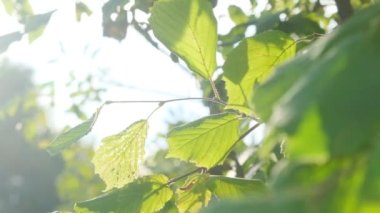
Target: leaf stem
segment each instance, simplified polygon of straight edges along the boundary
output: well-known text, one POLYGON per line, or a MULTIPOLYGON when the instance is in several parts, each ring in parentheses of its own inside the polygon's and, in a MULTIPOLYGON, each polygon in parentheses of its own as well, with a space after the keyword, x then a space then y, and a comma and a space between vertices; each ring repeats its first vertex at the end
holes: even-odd
MULTIPOLYGON (((227 156, 233 149, 236 144, 243 139, 250 133, 253 131, 263 123, 257 122, 259 123, 257 123, 241 135, 240 136, 232 145, 226 153, 227 156)), ((219 161, 219 162, 223 160, 225 157, 224 155, 219 161)))
POLYGON ((219 93, 215 84, 214 81, 213 82, 211 78, 209 81, 211 85, 215 98, 220 101, 221 99, 219 93))
POLYGON ((196 168, 196 169, 182 175, 171 179, 168 181, 166 185, 170 185, 178 181, 179 180, 180 180, 189 176, 195 173, 204 171, 206 169, 202 167, 199 168, 196 168))

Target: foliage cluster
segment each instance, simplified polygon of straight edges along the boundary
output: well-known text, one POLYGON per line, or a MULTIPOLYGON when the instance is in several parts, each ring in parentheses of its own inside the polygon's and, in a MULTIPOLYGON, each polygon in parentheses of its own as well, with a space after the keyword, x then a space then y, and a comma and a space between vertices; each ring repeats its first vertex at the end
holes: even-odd
MULTIPOLYGON (((331 16, 324 16, 328 6, 319 1, 270 1, 265 9, 259 14, 253 12, 248 15, 240 7, 229 6, 229 14, 235 25, 227 35, 217 35, 218 21, 213 12, 213 6, 218 5, 217 1, 194 0, 136 0, 129 9, 125 6, 130 2, 109 0, 103 7, 104 35, 120 40, 125 37, 127 26, 134 26, 153 46, 160 48, 162 43, 171 53, 173 60, 188 67, 205 85, 205 97, 136 102, 157 102, 158 106, 144 119, 135 122, 120 133, 104 138, 100 147, 96 150, 92 161, 95 167, 95 171, 106 184, 103 194, 89 200, 76 203, 74 208, 77 212, 217 212, 380 212, 380 157, 379 129, 380 125, 379 97, 375 92, 380 91, 380 58, 380 5, 369 1, 337 1, 338 13, 331 16), (145 140, 149 131, 149 120, 154 113, 169 102, 195 100, 202 100, 210 106, 210 115, 174 128, 167 134, 167 157, 191 163, 193 170, 174 177, 161 173, 139 177, 139 165, 143 162, 145 140), (260 125, 264 125, 266 130, 265 137, 258 143, 247 145, 241 142, 260 125), (136 11, 150 14, 148 23, 143 23, 135 18, 136 11), (255 30, 254 36, 246 36, 252 26, 255 30), (218 66, 217 57, 220 53, 224 61, 218 66), (335 29, 329 32, 333 23, 339 24, 335 29)), ((90 132, 103 108, 111 104, 134 102, 135 101, 107 101, 101 105, 91 118, 58 136, 47 148, 49 153, 56 154, 73 144, 90 132)), ((89 9, 80 3, 84 12, 90 14, 89 9)), ((251 1, 254 9, 257 1, 251 1)))

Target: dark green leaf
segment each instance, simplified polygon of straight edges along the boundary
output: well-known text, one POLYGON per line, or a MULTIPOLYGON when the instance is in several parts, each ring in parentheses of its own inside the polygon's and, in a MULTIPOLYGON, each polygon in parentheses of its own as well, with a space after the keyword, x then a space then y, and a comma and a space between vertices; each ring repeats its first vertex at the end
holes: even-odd
MULTIPOLYGON (((255 103, 256 109, 262 119, 269 122, 269 127, 275 132, 286 132, 289 137, 289 146, 293 146, 292 150, 302 150, 303 156, 307 156, 307 153, 315 152, 316 145, 320 151, 315 160, 320 161, 320 155, 327 156, 322 150, 326 150, 333 155, 351 154, 365 147, 379 132, 380 120, 380 112, 378 108, 380 100, 374 91, 380 91, 380 73, 378 68, 380 64, 380 49, 377 45, 380 41, 380 6, 376 5, 357 15, 335 32, 317 42, 307 53, 299 56, 294 60, 278 69, 275 76, 262 86, 258 88, 255 103), (301 145, 295 145, 292 139, 301 143, 320 143, 314 145, 306 144, 300 149, 301 145), (318 141, 314 140, 316 130, 318 132, 318 141)), ((297 154, 289 150, 289 156, 297 154)))

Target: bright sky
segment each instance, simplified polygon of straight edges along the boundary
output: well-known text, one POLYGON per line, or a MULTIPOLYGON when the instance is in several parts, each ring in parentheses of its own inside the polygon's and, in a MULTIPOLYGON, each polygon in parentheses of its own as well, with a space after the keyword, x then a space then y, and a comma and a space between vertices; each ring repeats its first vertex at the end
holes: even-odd
MULTIPOLYGON (((42 36, 30 45, 26 36, 19 42, 12 44, 5 55, 13 61, 25 64, 35 69, 35 80, 39 83, 54 81, 56 88, 55 107, 50 112, 50 123, 59 130, 67 125, 75 125, 78 121, 75 116, 68 115, 65 111, 69 108, 72 101, 65 86, 69 78, 69 73, 74 72, 76 79, 82 79, 89 73, 97 73, 101 70, 106 70, 109 81, 118 81, 132 88, 123 88, 111 87, 103 97, 107 100, 155 100, 185 97, 202 97, 198 82, 186 71, 175 64, 165 55, 151 46, 137 32, 130 28, 127 33, 127 37, 124 41, 120 42, 102 36, 101 1, 85 1, 94 13, 90 17, 83 15, 80 24, 75 20, 75 1, 59 0, 30 0, 32 6, 35 13, 42 13, 57 9, 53 15, 42 36), (92 57, 93 52, 97 52, 96 56, 92 57)), ((125 128, 134 121, 145 118, 156 106, 156 104, 125 104, 107 106, 102 112, 91 134, 88 138, 99 139, 109 135, 117 133, 125 128)), ((151 118, 148 141, 152 141, 156 134, 166 132, 165 121, 170 120, 172 112, 176 117, 191 121, 208 114, 207 110, 200 102, 192 101, 186 101, 169 104, 151 118)), ((215 10, 216 16, 222 20, 223 25, 218 26, 220 33, 226 33, 233 24, 226 15, 227 7, 230 3, 249 9, 249 0, 225 0, 220 2, 219 7, 215 10)), ((15 18, 8 16, 1 6, 0 9, 0 36, 21 29, 15 18)), ((147 143, 148 150, 154 150, 163 145, 162 141, 158 144, 147 143)), ((85 112, 94 112, 98 105, 86 107, 85 112)))

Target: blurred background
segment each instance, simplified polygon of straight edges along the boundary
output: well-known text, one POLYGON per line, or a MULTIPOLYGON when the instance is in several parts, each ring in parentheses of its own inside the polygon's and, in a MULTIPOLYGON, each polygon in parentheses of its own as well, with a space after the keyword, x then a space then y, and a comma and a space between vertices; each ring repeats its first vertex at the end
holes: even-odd
MULTIPOLYGON (((91 133, 78 144, 71 147, 58 156, 50 157, 44 149, 58 133, 89 118, 101 104, 108 100, 162 100, 189 97, 207 97, 211 95, 209 86, 188 71, 186 65, 155 39, 148 24, 149 10, 154 0, 109 0, 105 1, 29 0, 2 0, 0 6, 0 213, 46 212, 57 210, 71 210, 74 202, 90 198, 100 193, 104 186, 98 177, 94 175, 91 160, 93 150, 103 137, 119 132, 135 121, 147 117, 157 104, 119 104, 107 106, 102 112, 91 133)), ((221 1, 211 0, 218 23, 218 32, 221 44, 217 57, 219 66, 223 64, 225 54, 243 37, 251 36, 267 29, 276 28, 293 33, 299 37, 313 33, 324 33, 334 28, 337 24, 336 8, 333 1, 283 1, 225 0, 221 1), (313 16, 304 17, 301 12, 314 9, 313 16)), ((217 107, 198 101, 185 101, 167 105, 152 117, 146 145, 146 159, 142 173, 160 172, 168 175, 188 170, 191 166, 172 160, 166 160, 164 134, 174 126, 218 111, 217 107)), ((218 78, 219 71, 215 77, 218 86, 223 92, 223 82, 218 78)), ((255 138, 247 138, 246 143, 248 147, 255 138)))

